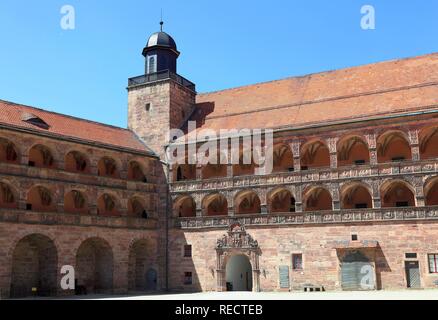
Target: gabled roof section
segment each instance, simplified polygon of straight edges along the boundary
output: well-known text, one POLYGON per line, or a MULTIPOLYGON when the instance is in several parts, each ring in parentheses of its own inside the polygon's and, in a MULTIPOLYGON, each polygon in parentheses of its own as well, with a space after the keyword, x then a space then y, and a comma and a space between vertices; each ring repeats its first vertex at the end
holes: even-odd
POLYGON ((7 101, 0 100, 0 124, 12 127, 31 130, 37 133, 50 134, 48 135, 60 136, 66 139, 82 140, 80 141, 116 148, 120 148, 137 152, 152 154, 151 150, 130 130, 69 116, 7 101))
POLYGON ((438 52, 427 55, 384 62, 291 78, 197 95, 197 109, 189 120, 196 121, 198 128, 221 129, 302 127, 309 125, 330 123, 338 121, 367 118, 374 116, 389 116, 395 114, 427 109, 438 109, 438 52))

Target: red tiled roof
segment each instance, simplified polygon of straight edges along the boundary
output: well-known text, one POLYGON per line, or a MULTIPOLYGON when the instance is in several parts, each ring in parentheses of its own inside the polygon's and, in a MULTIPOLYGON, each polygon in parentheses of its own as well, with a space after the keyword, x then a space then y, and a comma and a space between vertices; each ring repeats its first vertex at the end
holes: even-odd
POLYGON ((218 129, 266 128, 294 127, 352 119, 358 119, 380 115, 384 116, 403 112, 424 109, 438 109, 438 52, 427 55, 411 58, 383 62, 356 67, 320 73, 246 86, 198 95, 196 109, 190 120, 196 121, 199 128, 218 129))
POLYGON ((132 131, 125 129, 90 121, 48 111, 28 106, 21 105, 6 101, 0 100, 0 123, 8 125, 40 132, 62 136, 66 138, 71 138, 83 140, 87 142, 97 143, 114 147, 127 149, 131 149, 135 151, 146 152, 151 152, 135 135, 132 131), (49 125, 48 129, 33 124, 28 121, 23 121, 32 117, 32 115, 36 116, 49 125))

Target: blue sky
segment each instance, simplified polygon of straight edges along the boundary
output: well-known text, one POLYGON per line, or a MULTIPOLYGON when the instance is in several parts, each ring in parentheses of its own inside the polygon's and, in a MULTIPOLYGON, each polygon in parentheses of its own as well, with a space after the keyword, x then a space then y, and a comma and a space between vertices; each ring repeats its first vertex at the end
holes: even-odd
POLYGON ((174 1, 168 0, 153 1, 145 0, 106 1, 90 0, 46 0, 42 1, 2 0, 0 4, 0 99, 13 101, 126 128, 127 104, 126 86, 128 77, 140 75, 145 68, 141 52, 149 35, 159 29, 160 10, 162 9, 165 23, 164 30, 173 36, 181 53, 178 63, 178 72, 195 83, 199 92, 213 91, 248 84, 392 59, 419 55, 438 51, 438 0, 411 1, 389 0, 343 0, 269 1, 223 0, 219 1, 201 0, 174 1), (60 27, 61 7, 66 4, 74 6, 76 13, 76 30, 64 30, 60 27), (361 30, 361 7, 367 4, 373 5, 376 11, 376 30, 361 30))

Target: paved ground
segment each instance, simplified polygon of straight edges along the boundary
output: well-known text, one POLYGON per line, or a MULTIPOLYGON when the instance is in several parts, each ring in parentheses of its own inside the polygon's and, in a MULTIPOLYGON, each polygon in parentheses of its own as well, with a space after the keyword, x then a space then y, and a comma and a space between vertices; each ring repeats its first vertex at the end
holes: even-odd
POLYGON ((126 300, 310 300, 399 300, 438 300, 438 290, 404 290, 400 291, 381 291, 359 292, 314 292, 310 293, 300 292, 287 293, 279 292, 255 293, 249 292, 212 292, 185 294, 155 294, 147 295, 111 297, 105 296, 93 296, 81 297, 80 299, 126 300))

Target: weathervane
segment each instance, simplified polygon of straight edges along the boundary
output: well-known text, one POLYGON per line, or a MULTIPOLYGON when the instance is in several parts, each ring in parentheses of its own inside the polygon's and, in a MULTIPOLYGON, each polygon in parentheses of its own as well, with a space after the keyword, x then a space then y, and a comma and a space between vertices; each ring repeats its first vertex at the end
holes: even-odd
POLYGON ((163 23, 164 25, 162 14, 162 10, 161 8, 161 12, 160 25, 160 30, 162 33, 163 29, 163 23))

